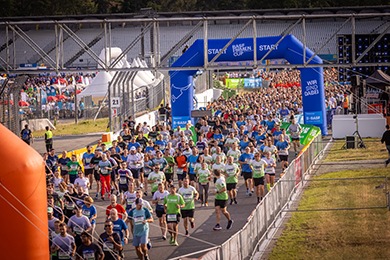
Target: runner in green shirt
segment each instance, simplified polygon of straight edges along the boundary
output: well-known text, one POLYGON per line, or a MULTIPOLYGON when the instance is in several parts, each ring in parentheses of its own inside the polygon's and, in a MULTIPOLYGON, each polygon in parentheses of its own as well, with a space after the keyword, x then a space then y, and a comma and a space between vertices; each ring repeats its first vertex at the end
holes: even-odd
POLYGON ((203 206, 208 206, 208 200, 209 186, 209 182, 211 179, 211 173, 206 162, 203 161, 201 165, 201 169, 198 170, 197 174, 199 185, 199 189, 201 204, 203 206))
POLYGON ((232 161, 234 161, 234 157, 232 156, 228 156, 227 159, 227 163, 224 167, 224 171, 226 178, 227 191, 228 191, 230 199, 230 205, 234 204, 233 203, 237 204, 237 200, 236 198, 237 194, 237 190, 236 189, 238 181, 238 177, 240 170, 239 166, 235 163, 232 161))
POLYGON ((194 221, 195 201, 198 197, 198 193, 194 187, 189 185, 189 180, 190 179, 186 178, 183 181, 183 187, 179 188, 178 192, 183 198, 185 202, 185 206, 181 209, 181 215, 184 221, 183 220, 184 227, 186 231, 186 236, 189 236, 188 225, 188 221, 190 222, 191 228, 195 227, 194 221))
POLYGON ((253 173, 254 186, 256 187, 257 203, 260 203, 264 195, 264 177, 265 173, 264 172, 265 166, 267 166, 267 162, 262 159, 261 158, 260 153, 256 152, 254 156, 254 160, 251 160, 249 164, 252 169, 253 173))
POLYGON ((171 236, 170 243, 171 245, 178 246, 177 240, 178 232, 178 224, 180 220, 180 216, 181 208, 185 206, 185 202, 182 196, 181 195, 176 193, 176 188, 173 184, 169 186, 170 190, 170 194, 168 196, 164 197, 164 204, 166 211, 166 215, 168 226, 168 232, 169 232, 171 236))
POLYGON ((170 185, 173 181, 173 168, 175 164, 175 160, 173 156, 170 155, 170 151, 169 149, 165 149, 164 154, 164 158, 167 162, 168 165, 165 170, 164 175, 165 173, 166 185, 166 189, 169 183, 170 185))
POLYGON ((148 183, 150 183, 152 187, 151 186, 152 195, 157 191, 159 182, 160 183, 163 183, 165 186, 165 175, 164 173, 160 171, 160 166, 159 164, 155 164, 153 167, 153 171, 150 173, 149 174, 148 179, 148 183))
POLYGON ((214 175, 217 179, 215 185, 216 189, 215 202, 215 208, 217 224, 216 225, 213 229, 217 231, 222 229, 221 225, 220 227, 221 212, 227 219, 228 220, 227 229, 231 229, 233 222, 229 213, 227 210, 227 205, 228 197, 225 180, 222 175, 221 170, 214 170, 214 175))
POLYGON ((71 161, 70 161, 67 163, 68 171, 70 182, 71 183, 73 184, 76 179, 78 175, 78 171, 81 169, 81 165, 80 164, 77 160, 77 156, 73 154, 71 157, 71 161))

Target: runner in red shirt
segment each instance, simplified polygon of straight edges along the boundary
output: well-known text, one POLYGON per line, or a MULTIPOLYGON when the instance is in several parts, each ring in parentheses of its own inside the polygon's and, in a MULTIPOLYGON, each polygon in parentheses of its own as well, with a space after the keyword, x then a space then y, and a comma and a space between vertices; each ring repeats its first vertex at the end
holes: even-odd
POLYGON ((126 221, 127 217, 127 214, 125 208, 121 205, 117 203, 117 196, 113 194, 110 198, 110 205, 106 207, 106 212, 107 220, 110 216, 110 213, 111 209, 115 208, 118 212, 118 217, 125 221, 126 221))

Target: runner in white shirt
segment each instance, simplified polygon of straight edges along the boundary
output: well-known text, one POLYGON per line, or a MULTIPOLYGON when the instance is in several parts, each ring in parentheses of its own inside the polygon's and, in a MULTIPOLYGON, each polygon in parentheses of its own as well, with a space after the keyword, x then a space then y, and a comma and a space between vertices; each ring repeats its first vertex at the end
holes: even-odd
POLYGON ((270 191, 270 189, 274 186, 275 178, 275 173, 276 161, 272 158, 271 153, 272 152, 266 152, 265 155, 266 157, 262 159, 267 163, 267 164, 264 171, 265 171, 265 175, 267 184, 267 190, 270 191))
POLYGON ((241 155, 241 151, 238 148, 238 143, 234 143, 232 146, 232 148, 227 152, 227 156, 232 156, 233 158, 234 163, 238 163, 238 161, 241 155))
POLYGON ((84 174, 81 169, 78 173, 78 179, 77 177, 73 185, 75 185, 77 189, 77 187, 81 187, 83 188, 85 193, 89 195, 89 190, 88 190, 90 185, 89 178, 85 177, 84 178, 84 174))
POLYGON ((152 203, 157 206, 156 207, 156 216, 157 216, 159 220, 159 224, 161 231, 163 240, 166 240, 167 231, 166 212, 164 206, 164 198, 169 195, 169 192, 163 188, 166 186, 162 183, 158 183, 158 190, 153 194, 153 198, 152 203))
POLYGON ((254 157, 255 158, 249 162, 251 169, 252 167, 254 184, 256 191, 257 199, 257 203, 260 203, 264 196, 264 177, 265 173, 264 170, 267 164, 266 160, 261 159, 260 153, 255 153, 254 157))
POLYGON ((183 181, 183 187, 179 188, 178 192, 183 198, 185 202, 185 206, 181 209, 181 214, 185 231, 186 236, 189 236, 188 226, 188 222, 190 222, 191 228, 195 227, 194 217, 195 207, 195 201, 198 197, 198 193, 194 186, 189 185, 190 180, 186 177, 183 181))

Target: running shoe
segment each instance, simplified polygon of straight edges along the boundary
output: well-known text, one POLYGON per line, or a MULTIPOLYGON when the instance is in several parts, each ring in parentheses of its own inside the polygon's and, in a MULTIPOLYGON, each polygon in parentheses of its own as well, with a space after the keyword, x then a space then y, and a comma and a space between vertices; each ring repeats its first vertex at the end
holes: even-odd
POLYGON ((191 228, 193 229, 195 226, 195 225, 194 221, 190 221, 191 228))
POLYGON ((252 196, 252 194, 253 193, 249 192, 249 196, 252 196))
POLYGON ((185 232, 185 236, 189 237, 187 236, 189 236, 189 231, 187 229, 185 232))
POLYGON ((206 205, 203 203, 202 202, 201 207, 204 207, 206 205))
POLYGON ((169 243, 169 244, 173 244, 174 243, 174 239, 175 238, 171 237, 169 243))
POLYGON ((163 238, 161 239, 166 240, 167 239, 165 235, 161 237, 163 238))
POLYGON ((208 207, 209 206, 207 202, 205 203, 205 207, 208 207))
POLYGON ((237 204, 238 203, 235 197, 234 199, 234 203, 237 204))
POLYGON ((228 230, 231 229, 234 222, 232 219, 228 221, 227 228, 228 230))
POLYGON ((178 242, 174 240, 172 244, 174 246, 179 246, 178 242))
POLYGON ((222 230, 222 227, 218 224, 216 224, 214 228, 213 229, 213 230, 218 231, 218 230, 222 230))
POLYGON ((230 200, 229 206, 230 205, 232 205, 233 204, 233 200, 230 200))
POLYGON ((149 194, 146 192, 143 193, 145 197, 146 196, 149 194))
POLYGON ((99 197, 98 193, 96 193, 95 198, 96 199, 98 199, 98 195, 99 197))
POLYGON ((152 247, 152 244, 150 240, 147 242, 147 247, 149 251, 152 247))
POLYGON ((248 189, 246 192, 247 197, 248 196, 250 196, 250 193, 248 189))
POLYGON ((145 255, 144 258, 144 260, 149 260, 150 259, 148 255, 145 255))

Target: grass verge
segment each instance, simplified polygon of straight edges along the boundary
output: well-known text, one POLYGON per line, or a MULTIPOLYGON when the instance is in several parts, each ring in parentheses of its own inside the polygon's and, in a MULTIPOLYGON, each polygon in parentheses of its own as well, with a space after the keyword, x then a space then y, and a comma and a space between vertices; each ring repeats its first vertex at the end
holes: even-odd
MULTIPOLYGON (((73 122, 74 123, 68 123, 60 124, 62 123, 57 124, 56 129, 57 130, 53 130, 53 132, 54 136, 59 135, 78 135, 90 133, 101 132, 105 132, 107 129, 108 122, 108 118, 104 118, 100 119, 95 120, 97 121, 90 120, 86 120, 80 121, 77 125, 73 122)), ((42 131, 37 131, 33 133, 34 137, 40 137, 44 136, 45 131, 44 130, 42 131)))
POLYGON ((324 161, 326 162, 333 161, 347 161, 362 160, 385 159, 387 158, 387 151, 383 143, 382 145, 379 138, 366 138, 362 140, 366 146, 366 149, 362 148, 356 149, 344 149, 342 148, 345 143, 345 140, 337 140, 333 143, 328 155, 324 161))
MULTIPOLYGON (((390 212, 385 208, 383 209, 357 210, 325 211, 299 212, 293 213, 282 235, 278 240, 270 255, 269 259, 390 259, 390 212)), ((382 184, 384 179, 370 179, 363 180, 343 181, 313 181, 304 193, 298 209, 337 208, 341 207, 352 208, 370 206, 386 206, 384 190, 375 188, 375 186, 382 184)), ((344 178, 364 176, 385 176, 390 177, 390 171, 386 168, 372 168, 355 171, 343 171, 321 175, 313 179, 336 178, 344 178)))

